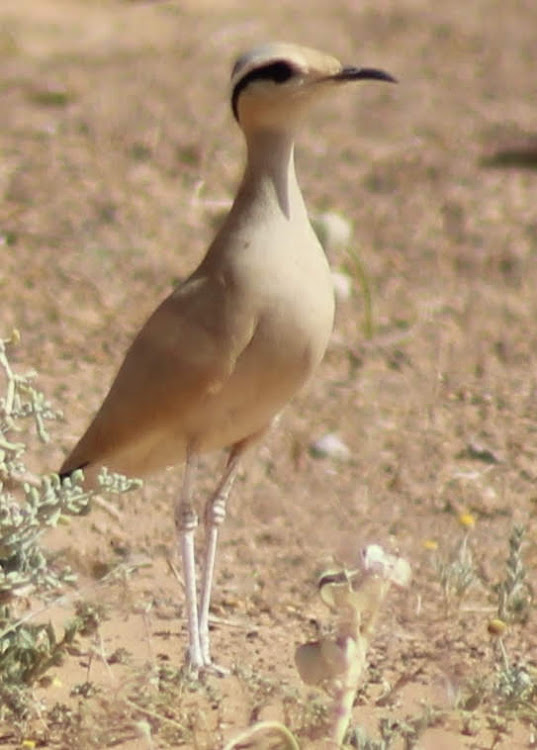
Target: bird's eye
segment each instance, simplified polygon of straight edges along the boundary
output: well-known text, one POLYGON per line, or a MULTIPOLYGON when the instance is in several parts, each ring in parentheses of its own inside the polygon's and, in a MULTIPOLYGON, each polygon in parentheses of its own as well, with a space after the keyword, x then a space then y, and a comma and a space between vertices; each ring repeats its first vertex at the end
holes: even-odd
POLYGON ((278 60, 271 63, 255 68, 249 72, 235 84, 232 95, 232 107, 235 118, 238 119, 238 102, 240 95, 248 85, 254 81, 265 80, 272 81, 279 84, 284 83, 294 76, 298 72, 291 64, 284 60, 278 60))
POLYGON ((278 61, 262 67, 252 72, 256 74, 254 78, 271 80, 277 83, 282 83, 290 79, 296 72, 292 66, 287 61, 278 61))

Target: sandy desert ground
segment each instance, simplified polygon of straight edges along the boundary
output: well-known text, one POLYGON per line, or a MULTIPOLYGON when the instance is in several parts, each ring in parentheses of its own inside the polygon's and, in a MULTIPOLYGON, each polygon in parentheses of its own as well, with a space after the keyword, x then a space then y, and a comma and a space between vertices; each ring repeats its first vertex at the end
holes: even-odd
MULTIPOLYGON (((536 581, 537 451, 537 88, 537 4, 532 0, 435 3, 424 0, 324 0, 130 2, 118 0, 3 0, 0 10, 0 336, 17 327, 23 339, 13 354, 14 367, 38 370, 41 389, 65 413, 48 446, 33 448, 27 460, 34 471, 55 471, 99 404, 132 336, 153 308, 199 261, 240 178, 244 147, 227 103, 230 66, 237 53, 260 41, 280 39, 313 45, 351 63, 385 68, 399 78, 399 86, 363 85, 317 107, 299 140, 296 162, 310 213, 336 212, 352 225, 352 240, 330 252, 331 264, 351 277, 352 296, 339 302, 335 330, 326 358, 310 385, 294 400, 263 444, 248 457, 234 493, 220 548, 213 611, 215 656, 232 674, 195 683, 180 674, 185 638, 182 592, 168 564, 173 552, 172 502, 180 482, 180 467, 161 474, 117 502, 118 518, 101 507, 51 532, 42 542, 78 573, 77 587, 45 613, 60 631, 78 597, 103 608, 98 632, 54 670, 52 683, 34 688, 37 714, 27 722, 0 721, 1 747, 102 748, 218 748, 257 719, 285 720, 304 748, 325 748, 326 697, 301 684, 292 659, 296 647, 330 626, 331 616, 315 594, 318 563, 334 554, 352 566, 366 543, 378 543, 409 560, 414 575, 410 589, 390 594, 375 632, 366 675, 353 709, 353 725, 369 732, 371 748, 528 748, 537 746, 537 622, 531 593, 536 581), (486 628, 498 611, 497 585, 505 579, 510 534, 516 524, 526 527, 522 555, 529 584, 525 616, 512 619, 502 640, 506 661, 486 628), (463 539, 473 557, 474 583, 459 597, 440 574, 455 570, 463 539), (311 442, 333 431, 349 446, 348 461, 311 456, 311 442), (365 324, 368 310, 354 265, 359 256, 372 294, 372 331, 365 324), (533 687, 513 698, 504 681, 525 674, 533 687)), ((198 485, 200 497, 211 489, 223 458, 204 458, 198 485)))

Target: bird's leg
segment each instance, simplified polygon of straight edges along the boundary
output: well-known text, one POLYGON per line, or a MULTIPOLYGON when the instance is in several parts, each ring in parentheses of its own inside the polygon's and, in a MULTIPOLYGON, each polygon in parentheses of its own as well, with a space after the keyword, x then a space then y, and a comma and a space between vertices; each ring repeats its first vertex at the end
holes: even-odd
POLYGON ((205 550, 204 554, 199 619, 200 645, 203 662, 206 666, 211 663, 209 641, 209 612, 211 592, 213 580, 219 528, 225 519, 226 511, 226 504, 237 473, 241 456, 245 447, 245 443, 239 443, 232 449, 223 475, 215 491, 210 497, 206 504, 204 517, 205 529, 205 550))
POLYGON ((188 652, 188 662, 192 669, 197 670, 203 666, 203 660, 200 645, 200 639, 197 602, 195 559, 195 533, 198 523, 198 518, 192 503, 192 479, 197 463, 197 457, 190 445, 187 449, 182 488, 175 506, 175 524, 178 538, 184 577, 187 624, 189 641, 188 652))

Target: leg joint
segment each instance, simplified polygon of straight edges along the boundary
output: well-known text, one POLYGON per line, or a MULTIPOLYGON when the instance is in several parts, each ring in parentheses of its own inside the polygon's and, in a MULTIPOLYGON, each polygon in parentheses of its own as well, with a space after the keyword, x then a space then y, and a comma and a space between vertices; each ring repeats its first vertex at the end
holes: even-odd
POLYGON ((192 532, 198 527, 198 517, 195 511, 191 508, 186 508, 182 506, 177 506, 175 514, 175 525, 178 532, 192 532))
POLYGON ((227 495, 219 494, 209 500, 206 506, 205 513, 205 523, 208 525, 219 526, 223 524, 226 516, 226 511, 227 495))

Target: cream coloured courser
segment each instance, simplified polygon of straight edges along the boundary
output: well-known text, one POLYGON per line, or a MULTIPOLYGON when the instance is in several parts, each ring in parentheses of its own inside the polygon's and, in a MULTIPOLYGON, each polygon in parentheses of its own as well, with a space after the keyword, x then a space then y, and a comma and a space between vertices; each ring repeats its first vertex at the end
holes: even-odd
POLYGON ((264 433, 276 415, 308 379, 324 355, 333 325, 334 297, 330 270, 323 251, 311 227, 294 169, 294 143, 296 131, 310 106, 326 94, 350 82, 368 79, 394 81, 390 75, 375 69, 344 66, 334 58, 308 48, 279 43, 258 47, 239 58, 232 71, 231 100, 233 114, 244 134, 247 146, 246 168, 232 208, 198 268, 160 304, 136 336, 102 406, 59 472, 64 477, 81 467, 89 477, 104 466, 137 477, 185 461, 184 479, 174 512, 184 571, 190 666, 197 669, 210 666, 208 617, 218 532, 225 515, 226 504, 243 450, 264 433), (194 549, 194 536, 198 521, 192 500, 192 479, 199 453, 220 448, 230 448, 228 465, 213 495, 208 500, 204 516, 206 531, 200 602, 198 609, 194 549))

